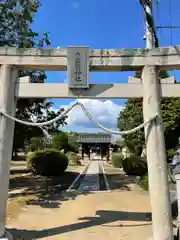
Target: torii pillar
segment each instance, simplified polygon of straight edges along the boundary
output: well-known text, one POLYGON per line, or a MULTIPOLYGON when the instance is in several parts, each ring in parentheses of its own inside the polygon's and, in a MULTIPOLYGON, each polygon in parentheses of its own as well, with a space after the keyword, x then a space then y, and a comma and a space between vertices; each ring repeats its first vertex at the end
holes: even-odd
POLYGON ((163 123, 160 110, 160 99, 161 97, 159 80, 158 78, 156 66, 144 66, 142 74, 143 100, 143 109, 144 121, 148 120, 157 114, 157 118, 149 123, 145 128, 145 137, 147 153, 148 172, 149 180, 149 189, 152 212, 153 236, 153 240, 173 240, 173 234, 172 221, 170 199, 169 187, 167 169, 166 150, 165 148, 164 131, 163 123))
MULTIPOLYGON (((8 196, 9 176, 11 160, 12 149, 13 141, 14 125, 14 121, 12 121, 0 114, 0 239, 4 240, 13 238, 5 231, 6 221, 6 213, 8 196)), ((14 95, 15 85, 15 81, 18 75, 18 71, 14 69, 11 65, 1 65, 0 70, 0 110, 13 116, 15 115, 15 105, 16 103, 14 95)))

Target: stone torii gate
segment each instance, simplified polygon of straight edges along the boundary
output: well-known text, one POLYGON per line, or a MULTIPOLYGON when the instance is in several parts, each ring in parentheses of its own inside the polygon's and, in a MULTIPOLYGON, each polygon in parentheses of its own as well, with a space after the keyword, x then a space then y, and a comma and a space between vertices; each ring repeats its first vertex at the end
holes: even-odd
MULTIPOLYGON (((176 97, 180 97, 180 84, 175 83, 174 78, 162 79, 158 79, 158 71, 161 69, 167 70, 180 69, 180 47, 176 47, 158 48, 150 50, 146 49, 90 50, 86 47, 69 47, 66 49, 21 49, 2 47, 0 51, 0 111, 11 115, 15 114, 16 99, 21 98, 101 98, 143 98, 143 107, 144 121, 156 115, 158 117, 145 127, 145 131, 149 177, 149 187, 152 210, 153 232, 154 240, 173 240, 170 201, 168 185, 166 159, 163 125, 160 112, 160 98, 176 97), (30 83, 29 78, 17 79, 19 69, 68 71, 69 85, 53 83, 30 83), (130 78, 128 84, 88 84, 88 75, 89 71, 109 72, 110 71, 142 71, 142 79, 130 78)), ((2 114, 0 116, 0 239, 8 239, 5 235, 5 218, 8 193, 8 186, 14 123, 2 114)))

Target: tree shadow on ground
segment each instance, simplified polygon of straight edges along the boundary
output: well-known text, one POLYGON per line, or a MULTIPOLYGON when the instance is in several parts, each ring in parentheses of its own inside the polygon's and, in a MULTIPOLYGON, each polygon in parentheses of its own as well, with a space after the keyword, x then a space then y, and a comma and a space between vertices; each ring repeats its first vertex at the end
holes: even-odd
POLYGON ((20 174, 25 174, 30 173, 30 171, 26 169, 20 169, 16 168, 18 169, 15 168, 13 169, 11 169, 10 172, 11 175, 20 174))
POLYGON ((58 177, 51 177, 51 178, 39 176, 34 176, 30 174, 28 174, 21 176, 15 176, 14 178, 10 179, 9 188, 9 199, 12 199, 18 197, 25 197, 29 196, 29 199, 25 201, 27 205, 38 205, 42 207, 49 208, 56 208, 60 207, 60 202, 63 201, 68 200, 70 197, 71 199, 76 196, 72 195, 66 195, 62 194, 72 183, 79 173, 77 172, 72 172, 66 171, 62 176, 58 177))
MULTIPOLYGON (((72 191, 66 192, 66 191, 72 183, 79 173, 67 171, 60 177, 54 177, 50 178, 39 176, 34 176, 30 174, 26 174, 22 176, 17 176, 11 179, 10 178, 9 191, 9 199, 26 196, 31 196, 26 202, 27 205, 38 205, 44 208, 59 208, 62 202, 71 199, 71 200, 75 199, 79 195, 85 195, 92 194, 94 191, 78 191, 78 188, 83 180, 84 176, 83 174, 77 183, 75 187, 72 191)), ((127 186, 131 183, 134 183, 134 178, 129 177, 119 174, 108 174, 107 176, 109 184, 111 189, 127 190, 130 191, 130 188, 127 186)), ((96 179, 95 173, 89 176, 92 179, 96 179)))
POLYGON ((109 174, 108 173, 107 178, 109 185, 110 189, 114 190, 117 189, 126 191, 130 191, 132 190, 130 186, 131 184, 135 184, 136 182, 136 177, 134 176, 129 176, 122 174, 117 173, 115 174, 109 174))
POLYGON ((92 217, 85 217, 77 219, 79 222, 62 226, 55 227, 47 229, 40 230, 10 229, 9 230, 15 238, 16 239, 22 239, 26 240, 44 238, 52 236, 56 237, 58 235, 63 234, 67 232, 77 231, 78 230, 92 227, 97 226, 107 227, 106 223, 107 224, 112 223, 118 221, 134 221, 139 222, 141 223, 130 225, 132 224, 125 223, 127 224, 115 225, 112 227, 129 227, 136 226, 151 225, 151 213, 137 212, 114 211, 101 210, 97 210, 99 211, 96 211, 96 216, 92 217))
POLYGON ((115 168, 110 165, 105 165, 104 169, 108 174, 107 173, 107 178, 109 185, 110 189, 115 190, 116 189, 127 191, 131 191, 131 184, 135 184, 137 180, 136 181, 136 176, 132 176, 126 175, 123 171, 118 168, 115 168))

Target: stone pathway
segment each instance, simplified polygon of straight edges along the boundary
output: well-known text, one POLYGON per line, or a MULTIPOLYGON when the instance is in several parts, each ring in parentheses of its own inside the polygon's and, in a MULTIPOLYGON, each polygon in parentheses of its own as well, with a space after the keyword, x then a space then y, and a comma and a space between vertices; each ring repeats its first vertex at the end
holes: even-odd
POLYGON ((86 174, 83 180, 78 189, 79 191, 83 192, 98 191, 99 189, 99 161, 95 160, 92 160, 90 164, 86 174))

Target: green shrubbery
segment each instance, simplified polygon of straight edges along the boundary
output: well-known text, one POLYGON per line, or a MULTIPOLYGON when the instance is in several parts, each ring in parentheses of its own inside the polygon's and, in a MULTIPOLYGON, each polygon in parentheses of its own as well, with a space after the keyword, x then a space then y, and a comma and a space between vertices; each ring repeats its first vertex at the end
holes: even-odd
POLYGON ((145 174, 145 175, 138 177, 137 182, 137 184, 145 190, 148 190, 149 186, 148 185, 148 174, 145 174))
POLYGON ((169 160, 173 158, 176 153, 176 149, 169 149, 167 152, 167 159, 169 160))
POLYGON ((45 147, 44 137, 32 137, 30 140, 28 147, 28 150, 31 151, 36 151, 44 149, 45 147))
POLYGON ((27 166, 28 168, 33 174, 45 176, 58 176, 62 175, 68 166, 68 159, 65 155, 64 153, 60 153, 58 150, 50 149, 43 149, 45 150, 41 150, 33 152, 30 153, 27 158, 27 166))
POLYGON ((52 141, 52 148, 62 151, 60 150, 64 150, 65 153, 70 152, 76 152, 77 154, 78 150, 78 145, 76 141, 76 137, 72 136, 68 136, 68 134, 64 132, 61 132, 53 136, 52 141))
POLYGON ((80 156, 76 153, 72 152, 67 152, 66 156, 67 156, 69 164, 72 165, 80 165, 81 164, 80 160, 80 156))
POLYGON ((121 154, 123 153, 113 153, 112 158, 112 165, 117 168, 121 168, 122 167, 122 163, 124 159, 123 155, 121 154))
POLYGON ((59 151, 63 149, 66 154, 68 151, 68 137, 66 133, 65 132, 61 132, 53 136, 52 140, 52 144, 53 148, 59 150, 59 151))
POLYGON ((125 173, 129 175, 141 176, 147 173, 148 169, 147 171, 147 164, 144 158, 143 158, 139 156, 131 155, 133 156, 131 156, 127 158, 122 161, 122 166, 125 173))

